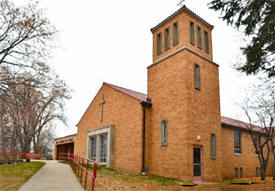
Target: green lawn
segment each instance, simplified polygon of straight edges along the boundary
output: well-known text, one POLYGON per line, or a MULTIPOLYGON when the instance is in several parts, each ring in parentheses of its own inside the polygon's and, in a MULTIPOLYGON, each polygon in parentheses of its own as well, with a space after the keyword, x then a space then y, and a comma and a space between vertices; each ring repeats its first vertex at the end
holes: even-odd
MULTIPOLYGON (((134 183, 145 184, 156 184, 163 188, 164 188, 170 185, 175 185, 190 186, 194 186, 196 185, 191 182, 182 181, 180 180, 171 178, 161 177, 162 176, 147 175, 133 174, 126 172, 102 166, 100 166, 99 165, 97 174, 101 176, 97 178, 110 177, 113 181, 118 180, 123 184, 124 183, 131 183, 136 184, 134 183)), ((76 167, 73 163, 69 163, 74 171, 76 171, 76 167)), ((88 167, 92 170, 92 167, 88 167)))
POLYGON ((46 164, 43 162, 30 162, 28 163, 23 163, 4 165, 0 165, 0 191, 15 191, 19 189, 30 177, 42 167, 46 164))
POLYGON ((189 182, 185 182, 180 180, 158 176, 152 175, 142 175, 132 174, 114 169, 103 167, 105 166, 100 166, 98 169, 98 173, 100 174, 118 178, 121 179, 126 182, 130 182, 145 183, 149 184, 151 183, 160 185, 162 187, 166 187, 169 185, 176 185, 174 184, 181 185, 193 185, 193 183, 189 182))
POLYGON ((246 185, 255 184, 258 182, 252 181, 240 181, 242 180, 238 181, 228 180, 223 180, 223 183, 226 184, 231 184, 246 185))

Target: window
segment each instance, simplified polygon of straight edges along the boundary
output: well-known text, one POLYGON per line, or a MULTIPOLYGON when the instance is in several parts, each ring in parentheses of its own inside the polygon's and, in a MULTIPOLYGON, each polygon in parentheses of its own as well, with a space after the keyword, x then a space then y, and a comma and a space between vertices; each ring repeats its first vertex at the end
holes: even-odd
POLYGON ((259 169, 260 168, 256 167, 256 177, 260 176, 259 169))
POLYGON ((96 160, 96 136, 92 137, 91 138, 91 158, 92 160, 96 160))
POLYGON ((104 135, 100 135, 100 143, 101 147, 100 154, 100 162, 102 163, 106 163, 107 161, 107 134, 102 134, 104 135))
POLYGON ((195 87, 196 89, 200 89, 200 66, 197 64, 195 64, 194 67, 194 79, 195 87))
POLYGON ((240 171, 240 178, 244 177, 243 176, 243 168, 241 166, 240 171))
POLYGON ((168 49, 170 46, 170 41, 169 28, 166 28, 165 31, 165 49, 168 49))
POLYGON ((161 34, 160 32, 157 36, 157 55, 159 55, 162 51, 162 45, 161 34))
POLYGON ((202 48, 202 43, 201 30, 200 26, 197 26, 197 39, 198 43, 197 41, 197 46, 200 48, 202 48))
POLYGON ((216 138, 215 134, 211 134, 211 158, 216 158, 216 138))
POLYGON ((195 40, 194 31, 194 23, 192 22, 190 22, 190 42, 191 44, 195 44, 195 40))
POLYGON ((163 145, 167 145, 167 121, 165 120, 161 122, 161 144, 163 145))
POLYGON ((235 177, 238 177, 238 168, 235 168, 235 177))
POLYGON ((204 31, 204 35, 205 47, 205 52, 207 52, 208 54, 209 50, 209 45, 208 32, 206 31, 204 31))
POLYGON ((234 132, 234 153, 238 153, 237 154, 241 153, 241 134, 240 129, 235 129, 234 132))
POLYGON ((178 44, 179 40, 179 36, 178 23, 177 22, 173 24, 173 45, 174 45, 178 44))

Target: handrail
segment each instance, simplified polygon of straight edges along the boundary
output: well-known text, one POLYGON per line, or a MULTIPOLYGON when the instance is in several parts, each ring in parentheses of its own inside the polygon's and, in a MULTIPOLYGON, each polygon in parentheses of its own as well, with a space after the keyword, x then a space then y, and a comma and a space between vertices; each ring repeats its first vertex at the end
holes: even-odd
POLYGON ((88 176, 91 176, 91 191, 94 191, 95 180, 97 176, 97 162, 93 160, 82 157, 69 153, 59 153, 59 154, 58 158, 62 160, 67 160, 77 165, 77 168, 75 172, 79 178, 80 184, 83 185, 85 190, 87 189, 88 180, 88 176), (93 168, 93 172, 90 171, 89 168, 92 164, 93 168), (83 178, 84 178, 84 182, 83 183, 83 178), (84 175, 85 177, 83 177, 83 173, 84 175))

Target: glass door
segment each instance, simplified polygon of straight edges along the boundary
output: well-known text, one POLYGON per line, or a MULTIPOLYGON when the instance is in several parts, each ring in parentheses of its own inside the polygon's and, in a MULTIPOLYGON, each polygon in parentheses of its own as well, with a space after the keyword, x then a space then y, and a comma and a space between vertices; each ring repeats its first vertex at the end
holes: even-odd
POLYGON ((193 150, 193 171, 194 179, 197 180, 201 180, 201 176, 202 172, 201 171, 201 148, 199 147, 194 147, 193 150))

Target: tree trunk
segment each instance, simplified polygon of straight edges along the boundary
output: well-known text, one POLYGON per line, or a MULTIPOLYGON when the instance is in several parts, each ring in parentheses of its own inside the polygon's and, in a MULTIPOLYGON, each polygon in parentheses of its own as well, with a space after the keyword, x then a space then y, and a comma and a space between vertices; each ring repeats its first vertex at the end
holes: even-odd
POLYGON ((40 145, 40 132, 38 132, 36 136, 35 134, 33 139, 35 140, 35 145, 34 143, 35 149, 35 153, 37 153, 41 154, 40 145))
POLYGON ((23 140, 22 151, 24 153, 30 153, 31 145, 31 138, 27 137, 26 136, 23 140))
POLYGON ((1 150, 6 150, 5 146, 6 144, 5 140, 5 136, 4 127, 3 128, 2 123, 0 129, 1 127, 1 142, 0 140, 1 144, 1 150))
POLYGON ((266 167, 265 166, 267 165, 264 165, 260 167, 260 171, 261 181, 264 181, 265 179, 265 171, 266 167))
POLYGON ((38 148, 37 141, 35 135, 33 135, 33 145, 34 153, 38 153, 38 148))

